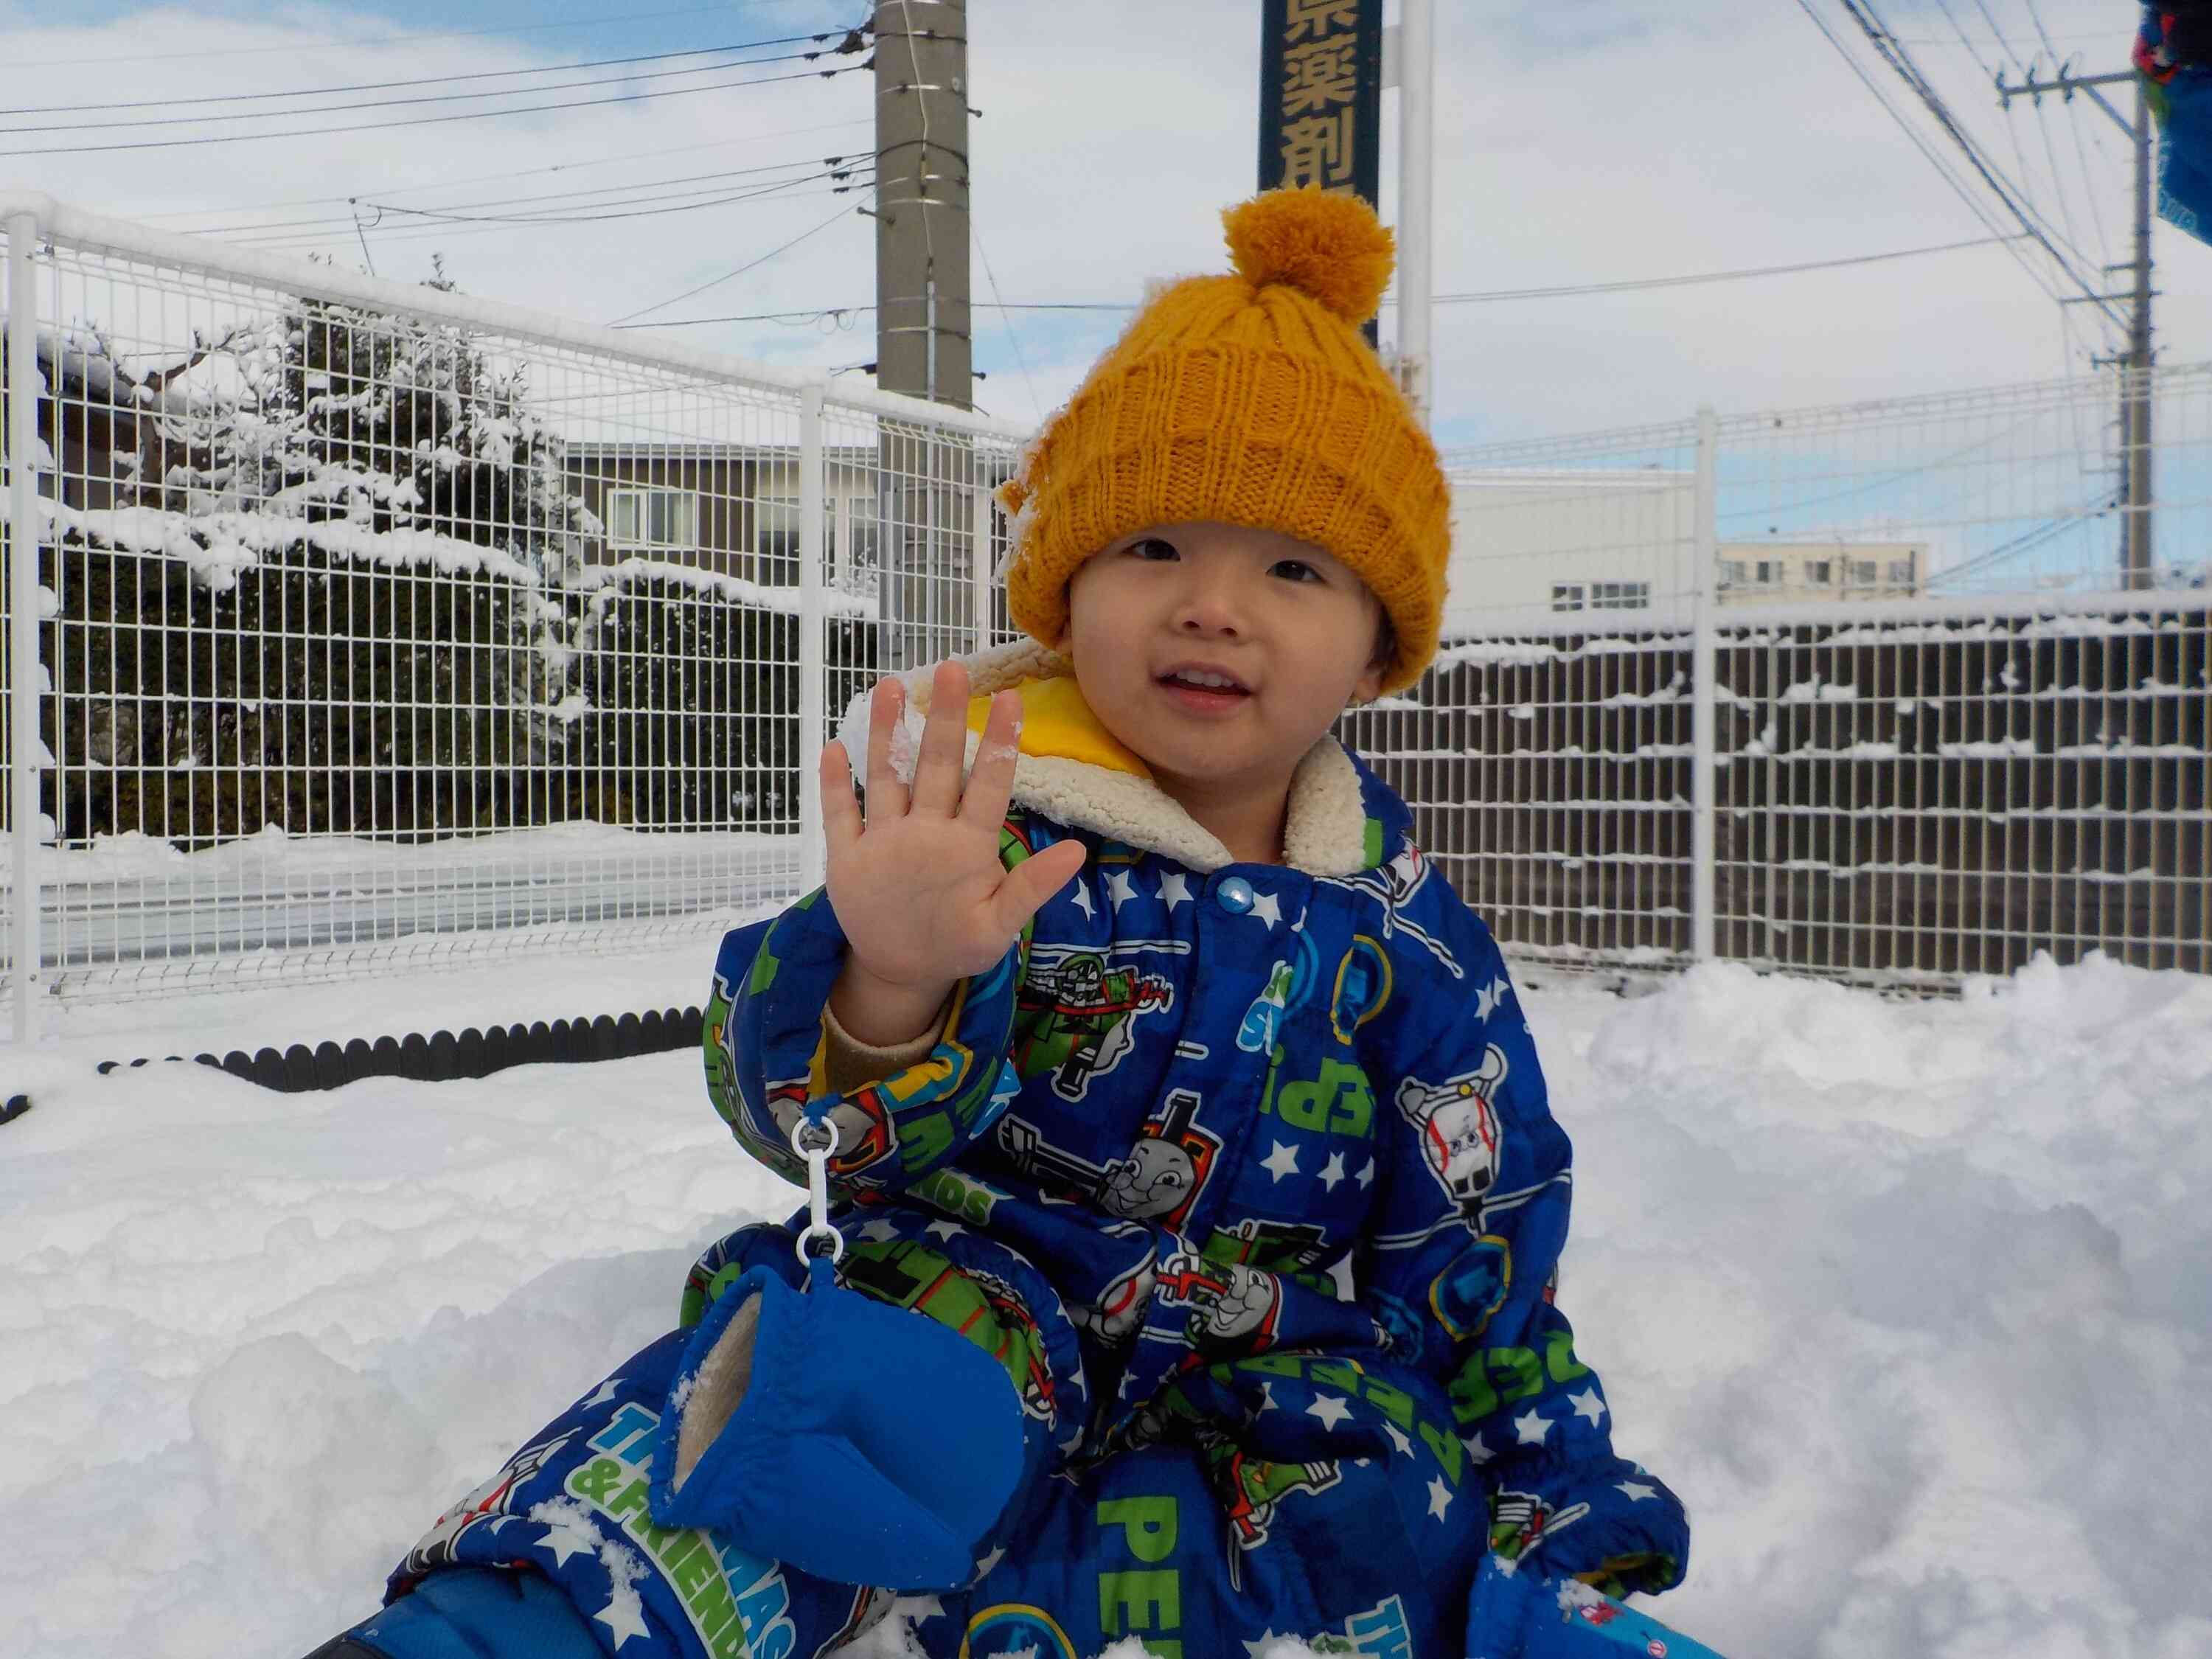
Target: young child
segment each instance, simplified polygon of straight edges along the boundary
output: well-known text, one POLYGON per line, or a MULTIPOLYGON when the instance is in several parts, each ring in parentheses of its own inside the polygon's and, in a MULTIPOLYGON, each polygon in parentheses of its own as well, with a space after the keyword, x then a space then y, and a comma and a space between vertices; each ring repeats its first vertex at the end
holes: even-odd
POLYGON ((1335 1652, 1460 1656, 1469 1583, 1486 1549, 1613 1589, 1664 1590, 1681 1577, 1688 1528, 1674 1495, 1610 1447, 1607 1404, 1552 1295, 1569 1209, 1570 1158, 1498 946, 1410 840, 1408 809, 1328 733, 1346 708, 1413 684, 1435 651, 1447 554, 1448 494, 1434 450, 1359 331, 1389 278, 1389 235, 1353 198, 1279 191, 1225 216, 1237 271, 1161 290, 1045 430, 1004 497, 1016 513, 1007 595, 1026 641, 878 687, 823 758, 827 889, 724 942, 706 1034, 709 1093, 747 1151, 799 1181, 826 1142, 830 1227, 810 1273, 792 1226, 742 1229, 702 1257, 678 1329, 625 1364, 437 1524, 393 1576, 394 1602, 326 1654, 825 1655, 882 1616, 892 1590, 930 1590, 914 1629, 931 1659, 1088 1656, 1133 1634, 1155 1655, 1233 1656, 1291 1635, 1335 1652))

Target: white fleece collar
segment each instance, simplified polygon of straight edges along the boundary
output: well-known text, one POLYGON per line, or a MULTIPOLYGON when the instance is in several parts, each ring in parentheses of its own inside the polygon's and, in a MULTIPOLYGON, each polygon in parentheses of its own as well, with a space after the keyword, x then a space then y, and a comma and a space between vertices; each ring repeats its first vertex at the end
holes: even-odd
MULTIPOLYGON (((1017 760, 1012 793, 1014 804, 1059 822, 1170 858, 1198 872, 1210 872, 1235 861, 1225 846, 1152 781, 1082 761, 1024 753, 1017 760)), ((1291 779, 1285 831, 1285 864, 1315 877, 1348 877, 1368 866, 1366 817, 1359 776, 1352 758, 1334 736, 1323 736, 1301 761, 1291 779)), ((972 696, 987 696, 1029 679, 1060 678, 1072 672, 1065 658, 1025 637, 959 659, 969 672, 972 696)), ((894 734, 890 759, 902 781, 910 781, 930 699, 934 664, 900 675, 908 692, 902 731, 894 734)), ((858 768, 865 763, 869 726, 869 694, 855 696, 842 717, 838 735, 858 768)), ((965 763, 972 767, 979 738, 969 732, 965 763)))

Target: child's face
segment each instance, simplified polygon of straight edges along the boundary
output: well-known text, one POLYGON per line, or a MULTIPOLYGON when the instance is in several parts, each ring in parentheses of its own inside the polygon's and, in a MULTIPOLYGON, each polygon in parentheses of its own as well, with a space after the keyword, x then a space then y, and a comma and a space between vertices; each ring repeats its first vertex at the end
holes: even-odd
POLYGON ((1071 658, 1086 702, 1109 730, 1167 781, 1188 781, 1214 795, 1243 787, 1276 789, 1352 701, 1376 696, 1383 667, 1373 661, 1382 613, 1379 602, 1352 571, 1322 549, 1280 533, 1209 521, 1154 526, 1117 540, 1079 567, 1070 586, 1068 632, 1059 646, 1071 658), (1194 684, 1193 676, 1234 682, 1222 690, 1194 684))

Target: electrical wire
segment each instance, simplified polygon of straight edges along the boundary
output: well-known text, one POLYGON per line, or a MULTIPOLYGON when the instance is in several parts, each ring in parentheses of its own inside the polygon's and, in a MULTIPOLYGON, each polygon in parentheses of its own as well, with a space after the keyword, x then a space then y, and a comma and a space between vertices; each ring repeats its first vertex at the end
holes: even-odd
POLYGON ((1841 0, 1845 10, 1858 22, 1878 53, 1906 84, 1990 191, 2052 258, 2084 296, 2100 304, 2116 324, 2119 319, 2105 306, 2097 284, 2075 270, 2066 256, 2087 264, 2091 263, 2069 236, 2061 234, 2021 189, 2003 175, 1952 113, 1943 98, 1903 47, 1897 46, 1870 0, 1841 0))
POLYGON ((760 266, 845 218, 850 210, 842 206, 835 215, 767 252, 715 278, 661 301, 611 320, 610 326, 619 326, 718 286, 760 266))
MULTIPOLYGON (((183 104, 249 102, 326 96, 349 93, 410 88, 453 82, 504 78, 670 60, 753 50, 765 46, 843 38, 842 31, 792 35, 701 48, 496 70, 462 72, 410 79, 283 91, 162 98, 155 100, 85 103, 43 106, 0 107, 0 117, 58 112, 81 113, 103 110, 125 110, 154 107, 170 108, 183 104)), ((787 58, 758 61, 790 61, 787 58)))
MULTIPOLYGON (((1659 289, 1851 267, 2023 240, 2026 233, 2016 232, 1943 244, 1785 264, 1595 283, 1443 294, 1433 296, 1432 303, 1441 306, 1513 301, 1659 289)), ((813 317, 872 311, 872 305, 854 305, 790 312, 674 319, 642 326, 671 327, 813 317)), ((1140 308, 1136 302, 1006 302, 994 299, 992 307, 1003 311, 1128 313, 1140 308)), ((1383 301, 1386 306, 1398 303, 1393 295, 1383 301)))
MULTIPOLYGON (((633 76, 597 76, 537 87, 439 94, 386 100, 370 100, 308 108, 137 118, 100 123, 102 131, 225 122, 283 119, 359 111, 409 107, 475 100, 521 96, 722 72, 732 69, 817 59, 824 52, 788 53, 633 76)), ((24 134, 78 131, 80 123, 64 123, 0 128, 0 139, 24 134)))
MULTIPOLYGON (((673 199, 668 197, 640 196, 635 192, 805 168, 819 169, 847 164, 866 166, 865 157, 831 156, 656 179, 630 180, 606 186, 441 204, 418 209, 384 199, 401 192, 359 193, 337 199, 349 205, 368 206, 381 211, 409 216, 441 214, 463 216, 486 209, 521 206, 545 203, 581 205, 591 197, 619 196, 626 202, 673 199)), ((195 228, 191 234, 204 235, 241 235, 252 234, 294 232, 353 222, 358 214, 276 220, 195 228)), ((682 194, 712 194, 710 190, 682 194)))
MULTIPOLYGON (((603 24, 637 22, 708 14, 727 15, 727 3, 714 4, 467 30, 437 31, 362 39, 341 39, 325 43, 346 52, 394 46, 411 46, 424 41, 456 39, 474 39, 596 27, 603 24)), ((297 56, 302 49, 298 42, 276 46, 120 55, 102 54, 59 58, 16 60, 13 66, 22 69, 143 62, 172 63, 208 58, 231 58, 283 53, 297 56)), ((34 30, 0 32, 0 40, 34 30)))
POLYGON ((1006 313, 980 232, 971 216, 970 228, 996 306, 1001 314, 1001 320, 1022 374, 1037 420, 1042 423, 1044 413, 1012 320, 1006 313))
MULTIPOLYGON (((475 185, 561 173, 575 173, 623 162, 729 148, 768 139, 872 126, 871 119, 815 125, 638 152, 628 152, 424 184, 390 186, 378 191, 384 197, 467 187, 475 185)), ((141 222, 208 217, 227 213, 253 213, 294 207, 343 204, 358 199, 363 191, 357 190, 345 193, 210 209, 180 210, 137 213, 131 216, 141 222)))
MULTIPOLYGON (((546 217, 466 225, 410 224, 404 228, 388 227, 380 229, 373 220, 365 227, 380 246, 428 240, 439 242, 491 234, 513 234, 537 228, 562 228, 572 222, 546 217)), ((348 239, 344 229, 333 229, 289 236, 258 239, 231 239, 230 245, 280 252, 318 248, 348 239)), ((872 185, 855 184, 811 189, 793 189, 777 196, 752 198, 763 202, 794 202, 827 195, 840 196, 872 185)), ((714 204, 700 204, 698 210, 714 204)))
POLYGON ((197 146, 392 130, 624 103, 635 103, 726 89, 827 78, 872 66, 866 63, 831 69, 763 77, 750 77, 698 86, 491 110, 410 118, 395 121, 350 124, 336 126, 106 144, 56 146, 0 152, 0 155, 32 156, 177 149, 197 146))
POLYGON ((2018 245, 1986 204, 1896 105, 1838 33, 1821 17, 1810 0, 1796 0, 1797 4, 1870 94, 1958 197, 1989 230, 2005 238, 2013 254, 2032 281, 2056 302, 2062 296, 2047 275, 2018 245))

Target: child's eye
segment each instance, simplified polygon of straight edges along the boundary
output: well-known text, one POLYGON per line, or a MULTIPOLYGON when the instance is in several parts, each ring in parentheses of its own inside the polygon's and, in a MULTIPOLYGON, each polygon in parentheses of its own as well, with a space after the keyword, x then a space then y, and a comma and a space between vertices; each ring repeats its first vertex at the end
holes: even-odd
POLYGON ((1325 580, 1319 570, 1305 562, 1293 559, 1277 561, 1271 568, 1271 574, 1294 582, 1318 582, 1325 580))
POLYGON ((1133 543, 1125 550, 1133 556, 1151 562, 1164 562, 1179 557, 1179 553, 1172 543, 1160 538, 1146 537, 1133 543))

